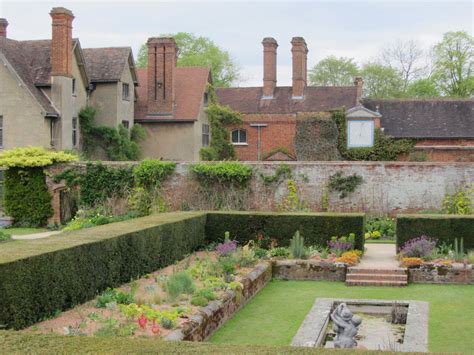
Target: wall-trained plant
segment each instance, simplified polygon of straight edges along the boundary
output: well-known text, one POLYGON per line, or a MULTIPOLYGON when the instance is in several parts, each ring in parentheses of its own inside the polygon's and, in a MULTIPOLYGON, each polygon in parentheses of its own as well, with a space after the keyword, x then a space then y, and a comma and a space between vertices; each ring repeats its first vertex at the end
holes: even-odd
POLYGON ((357 187, 363 183, 363 179, 360 175, 354 174, 347 176, 343 176, 342 171, 339 171, 329 177, 329 181, 328 186, 330 191, 334 191, 338 192, 341 199, 347 196, 351 193, 354 192, 357 187))
POLYGON ((45 174, 43 168, 56 163, 70 162, 78 159, 75 155, 63 152, 49 151, 39 147, 28 147, 26 148, 18 148, 0 153, 0 166, 6 167, 4 187, 5 188, 4 201, 5 212, 13 218, 13 223, 16 225, 37 227, 46 225, 48 218, 52 216, 53 212, 51 204, 51 196, 48 191, 45 174))

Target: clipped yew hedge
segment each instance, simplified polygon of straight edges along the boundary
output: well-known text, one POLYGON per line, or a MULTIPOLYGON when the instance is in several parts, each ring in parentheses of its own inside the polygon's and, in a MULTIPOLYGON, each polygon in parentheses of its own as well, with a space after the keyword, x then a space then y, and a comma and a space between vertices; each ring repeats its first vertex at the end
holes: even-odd
POLYGON ((0 249, 0 327, 20 329, 35 323, 59 310, 64 310, 94 298, 98 293, 109 287, 115 287, 145 274, 174 263, 204 244, 206 213, 188 213, 173 213, 147 217, 62 234, 44 239, 25 241, 14 241, 2 245, 0 249))
POLYGON ((454 244, 455 237, 459 240, 463 237, 464 248, 467 250, 474 249, 474 215, 431 215, 407 214, 405 215, 398 215, 396 221, 396 240, 397 250, 401 248, 406 241, 425 235, 437 239, 438 243, 454 244))
POLYGON ((250 240, 255 240, 257 235, 261 233, 277 240, 280 246, 288 246, 290 240, 298 229, 305 240, 305 244, 326 246, 332 236, 340 236, 355 232, 356 238, 355 247, 360 250, 364 250, 364 226, 365 214, 361 213, 283 213, 261 212, 209 212, 207 217, 206 230, 206 239, 209 243, 223 240, 225 231, 230 231, 231 238, 241 243, 245 243, 250 240))

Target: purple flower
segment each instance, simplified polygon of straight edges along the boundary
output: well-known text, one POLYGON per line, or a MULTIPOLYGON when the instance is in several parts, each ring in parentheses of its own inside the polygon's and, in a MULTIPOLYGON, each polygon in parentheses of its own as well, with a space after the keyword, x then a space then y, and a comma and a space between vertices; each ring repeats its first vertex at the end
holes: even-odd
POLYGON ((236 250, 237 246, 237 241, 233 240, 227 240, 222 243, 217 245, 216 250, 220 256, 227 256, 236 250))
POLYGON ((353 248, 353 242, 351 241, 345 240, 345 237, 342 241, 341 238, 334 238, 327 242, 329 249, 333 252, 337 254, 339 254, 345 251, 352 250, 353 248))
POLYGON ((432 239, 425 235, 406 241, 401 249, 401 254, 407 257, 419 257, 423 258, 431 254, 436 245, 436 239, 432 239))

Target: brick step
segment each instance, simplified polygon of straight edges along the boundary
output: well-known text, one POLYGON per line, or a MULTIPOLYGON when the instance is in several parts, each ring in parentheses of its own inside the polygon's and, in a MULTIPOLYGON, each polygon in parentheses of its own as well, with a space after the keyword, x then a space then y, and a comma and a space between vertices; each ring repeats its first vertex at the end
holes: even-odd
POLYGON ((407 281, 397 281, 393 280, 389 281, 375 280, 346 280, 346 285, 349 286, 395 286, 400 287, 407 286, 407 281))
POLYGON ((395 274, 406 275, 407 273, 407 269, 405 268, 390 268, 386 269, 382 268, 375 269, 361 268, 355 267, 351 267, 349 268, 348 269, 348 273, 351 274, 395 274))
POLYGON ((407 281, 409 277, 405 274, 369 274, 355 273, 351 273, 346 275, 346 280, 356 281, 357 280, 370 280, 391 281, 407 281))

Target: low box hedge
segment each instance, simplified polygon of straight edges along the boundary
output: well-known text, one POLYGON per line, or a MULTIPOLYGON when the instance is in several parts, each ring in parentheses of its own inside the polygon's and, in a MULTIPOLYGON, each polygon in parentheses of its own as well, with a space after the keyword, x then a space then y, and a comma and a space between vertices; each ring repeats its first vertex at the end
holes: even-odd
POLYGON ((262 212, 209 212, 207 216, 206 231, 206 242, 214 242, 223 240, 225 231, 230 232, 231 238, 243 243, 256 239, 257 235, 261 233, 277 240, 280 246, 288 246, 290 240, 298 229, 305 239, 305 244, 325 246, 332 236, 340 236, 355 232, 356 238, 355 247, 360 250, 364 250, 364 228, 365 214, 361 213, 284 213, 262 212))
POLYGON ((463 237, 464 248, 467 250, 474 249, 474 215, 431 215, 407 214, 405 215, 398 215, 396 219, 396 239, 397 251, 401 248, 405 242, 411 239, 426 235, 432 238, 436 238, 438 243, 454 244, 455 237, 459 240, 463 237))
POLYGON ((44 239, 8 242, 0 247, 0 325, 8 328, 21 329, 52 315, 55 311, 67 309, 94 298, 100 292, 109 287, 116 287, 135 278, 173 263, 203 245, 205 228, 206 214, 189 212, 158 215, 66 233, 44 239))

